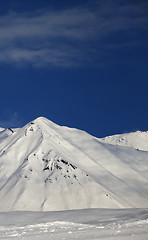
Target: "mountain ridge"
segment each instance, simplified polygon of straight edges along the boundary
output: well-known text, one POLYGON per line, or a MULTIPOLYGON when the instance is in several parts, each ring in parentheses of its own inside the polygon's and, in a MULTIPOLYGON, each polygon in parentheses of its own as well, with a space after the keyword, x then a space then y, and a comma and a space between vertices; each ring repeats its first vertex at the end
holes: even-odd
POLYGON ((148 151, 148 131, 138 131, 134 132, 121 134, 118 134, 101 138, 99 139, 103 142, 108 143, 115 145, 131 147, 137 149, 137 150, 148 151))

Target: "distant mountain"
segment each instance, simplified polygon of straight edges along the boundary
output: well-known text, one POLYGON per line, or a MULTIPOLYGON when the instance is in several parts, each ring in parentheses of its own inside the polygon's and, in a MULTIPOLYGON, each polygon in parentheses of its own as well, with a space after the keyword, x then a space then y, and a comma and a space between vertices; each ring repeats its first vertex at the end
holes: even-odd
POLYGON ((109 143, 114 145, 125 146, 137 149, 138 150, 148 151, 148 131, 143 132, 139 131, 137 131, 135 132, 129 133, 116 135, 110 136, 100 139, 102 142, 109 143))
POLYGON ((141 133, 138 132, 134 133, 108 137, 103 139, 96 138, 83 131, 66 127, 59 126, 45 118, 40 117, 19 129, 2 129, 0 132, 0 211, 23 210, 41 211, 56 210, 78 209, 83 208, 107 208, 148 207, 148 152, 147 146, 148 136, 147 132, 141 133))

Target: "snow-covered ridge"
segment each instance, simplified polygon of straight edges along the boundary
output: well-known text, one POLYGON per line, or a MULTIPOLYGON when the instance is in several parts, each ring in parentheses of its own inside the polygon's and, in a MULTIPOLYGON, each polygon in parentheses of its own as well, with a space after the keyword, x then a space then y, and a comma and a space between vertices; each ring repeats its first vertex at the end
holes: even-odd
POLYGON ((148 151, 148 131, 143 132, 141 131, 137 131, 135 132, 122 134, 110 136, 100 139, 102 142, 109 143, 114 145, 125 146, 137 149, 139 150, 148 151))
POLYGON ((52 122, 45 118, 41 117, 29 123, 25 126, 15 131, 8 129, 0 132, 0 198, 1 202, 0 207, 0 211, 19 210, 43 211, 56 210, 62 210, 84 208, 116 208, 139 207, 148 207, 148 191, 147 187, 148 181, 148 152, 138 151, 129 145, 125 147, 108 143, 101 139, 96 138, 85 132, 77 129, 73 129, 66 127, 62 127, 52 122))

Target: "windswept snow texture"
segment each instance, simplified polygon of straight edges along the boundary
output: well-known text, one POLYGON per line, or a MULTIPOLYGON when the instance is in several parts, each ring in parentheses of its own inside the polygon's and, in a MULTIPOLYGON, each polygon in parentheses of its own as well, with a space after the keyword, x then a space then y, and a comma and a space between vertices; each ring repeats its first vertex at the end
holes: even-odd
POLYGON ((100 239, 105 240, 146 240, 148 237, 148 209, 124 209, 120 210, 102 209, 85 209, 79 210, 57 212, 4 212, 0 214, 0 239, 7 240, 15 240, 19 239, 24 240, 28 239, 31 240, 37 239, 44 240, 50 239, 55 240, 72 240, 76 239, 83 240, 96 240, 100 239))
POLYGON ((110 141, 96 138, 83 131, 59 126, 45 118, 40 117, 18 130, 8 129, 0 131, 0 211, 54 211, 74 209, 91 208, 148 208, 148 165, 147 136, 147 132, 139 133, 134 133, 118 136, 118 138, 110 137, 110 141), (124 144, 118 144, 120 137, 125 139, 124 144))

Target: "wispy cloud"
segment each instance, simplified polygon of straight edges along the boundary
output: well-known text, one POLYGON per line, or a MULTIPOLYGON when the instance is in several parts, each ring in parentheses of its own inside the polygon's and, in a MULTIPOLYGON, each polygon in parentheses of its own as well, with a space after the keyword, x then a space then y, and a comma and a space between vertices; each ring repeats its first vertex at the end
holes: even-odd
POLYGON ((17 127, 22 125, 22 121, 20 120, 17 112, 15 112, 11 114, 12 115, 2 120, 0 120, 0 127, 6 128, 10 127, 14 128, 12 127, 17 127))
POLYGON ((85 63, 93 62, 96 56, 100 56, 100 59, 107 49, 114 49, 116 44, 118 48, 121 46, 130 44, 131 41, 136 44, 136 40, 134 40, 134 35, 138 29, 138 31, 147 31, 148 19, 147 13, 148 9, 148 5, 145 0, 140 4, 135 4, 131 1, 109 1, 95 1, 95 6, 90 11, 89 7, 77 7, 59 11, 60 10, 46 11, 37 11, 33 13, 24 13, 22 14, 11 12, 6 15, 0 17, 0 62, 20 64, 25 62, 37 67, 76 67, 85 63), (116 42, 111 39, 116 36, 116 42), (118 36, 122 33, 122 37, 118 36))

